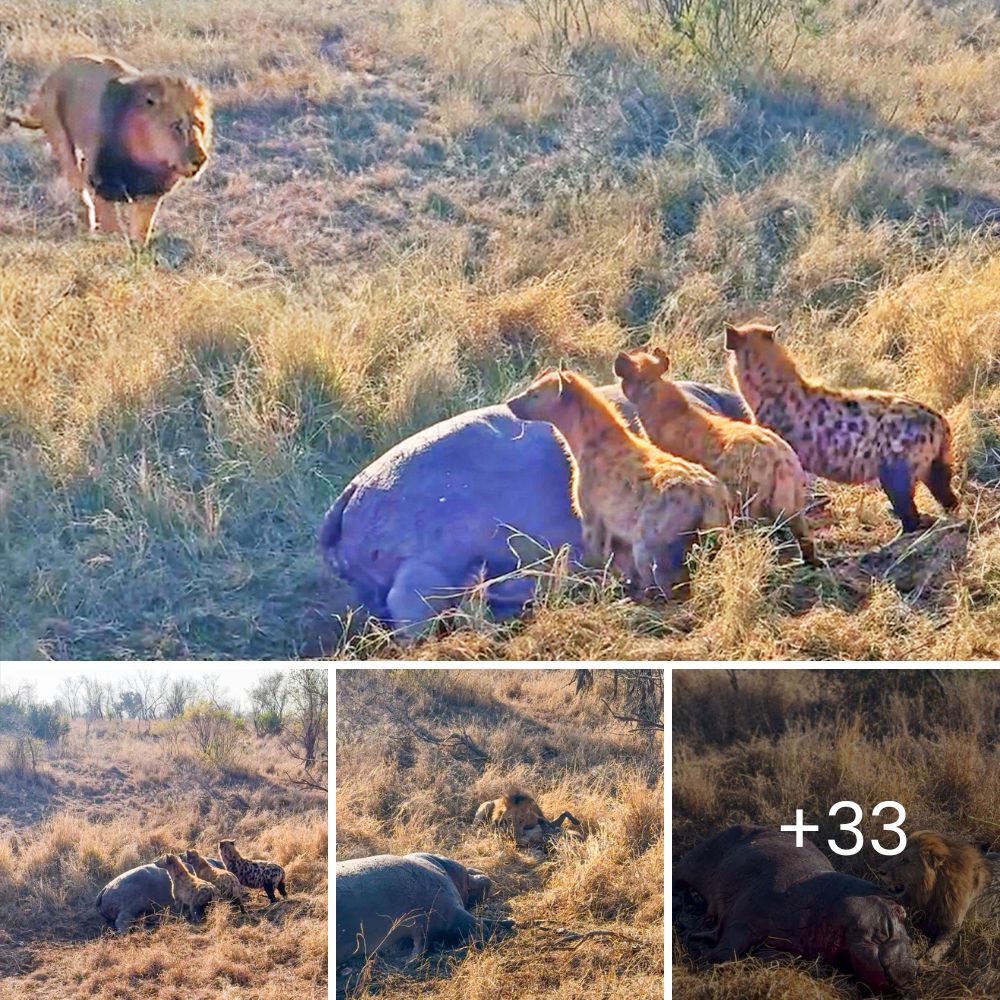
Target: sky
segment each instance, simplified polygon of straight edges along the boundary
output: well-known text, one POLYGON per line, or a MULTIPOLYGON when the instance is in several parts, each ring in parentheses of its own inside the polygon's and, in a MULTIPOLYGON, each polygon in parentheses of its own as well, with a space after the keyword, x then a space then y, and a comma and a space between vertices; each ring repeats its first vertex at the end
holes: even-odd
POLYGON ((96 677, 114 683, 127 682, 141 671, 155 675, 165 674, 171 677, 189 677, 199 681, 210 674, 220 678, 220 689, 242 707, 248 707, 247 693, 262 675, 281 670, 292 669, 273 664, 232 665, 221 663, 208 663, 196 666, 174 666, 168 663, 140 666, 133 664, 89 664, 85 662, 67 665, 58 665, 40 662, 22 664, 0 663, 0 688, 19 688, 26 684, 31 686, 37 701, 51 701, 57 697, 59 685, 65 678, 80 676, 96 677))

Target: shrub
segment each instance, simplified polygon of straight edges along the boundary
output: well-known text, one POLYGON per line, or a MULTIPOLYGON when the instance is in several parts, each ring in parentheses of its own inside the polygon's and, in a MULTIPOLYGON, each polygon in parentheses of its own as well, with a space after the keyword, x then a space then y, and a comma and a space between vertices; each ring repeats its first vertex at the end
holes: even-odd
POLYGON ((26 720, 28 730, 32 735, 49 743, 55 742, 65 736, 69 730, 69 722, 52 705, 43 704, 39 705, 32 705, 28 708, 26 720))
POLYGON ((214 706, 208 702, 202 701, 187 706, 182 717, 183 730, 202 757, 221 768, 233 767, 238 764, 245 752, 246 724, 231 712, 214 706))
POLYGON ((259 712, 254 713, 253 718, 254 729, 257 736, 261 736, 277 735, 282 731, 283 725, 282 717, 275 710, 264 710, 259 712))
POLYGON ((817 14, 827 0, 631 0, 639 13, 640 20, 652 36, 673 43, 678 42, 700 61, 718 67, 733 67, 752 59, 755 54, 771 60, 776 57, 776 50, 783 41, 791 48, 800 32, 818 30, 817 14))
POLYGON ((3 738, 3 755, 0 759, 0 773, 7 777, 22 780, 27 780, 37 778, 37 753, 34 738, 23 731, 12 734, 3 738))

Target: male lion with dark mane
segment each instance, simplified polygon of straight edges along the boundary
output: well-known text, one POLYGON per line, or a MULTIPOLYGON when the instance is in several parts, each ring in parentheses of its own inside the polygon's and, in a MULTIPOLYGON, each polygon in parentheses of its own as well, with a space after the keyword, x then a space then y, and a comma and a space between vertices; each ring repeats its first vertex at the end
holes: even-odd
POLYGON ((916 924, 931 940, 931 945, 924 960, 932 964, 940 961, 954 941, 966 916, 1000 915, 1000 854, 992 853, 984 855, 974 847, 956 838, 931 831, 919 831, 909 837, 905 849, 898 855, 887 857, 877 870, 879 878, 892 894, 898 897, 910 911, 916 924))
POLYGON ((5 114, 3 124, 16 123, 26 128, 43 130, 64 177, 86 204, 91 232, 113 233, 124 232, 132 242, 144 243, 150 234, 160 202, 181 180, 197 177, 207 162, 211 142, 212 120, 208 95, 196 84, 185 78, 141 71, 114 57, 78 56, 66 60, 42 84, 26 115, 5 114), (121 215, 128 217, 123 227, 121 215))
POLYGON ((546 820, 539 807, 531 795, 515 789, 498 799, 481 803, 477 811, 473 822, 505 827, 513 831, 515 842, 519 847, 538 846, 555 836, 565 834, 575 838, 583 836, 578 829, 562 828, 563 819, 568 819, 579 829, 582 825, 566 810, 554 821, 546 820))

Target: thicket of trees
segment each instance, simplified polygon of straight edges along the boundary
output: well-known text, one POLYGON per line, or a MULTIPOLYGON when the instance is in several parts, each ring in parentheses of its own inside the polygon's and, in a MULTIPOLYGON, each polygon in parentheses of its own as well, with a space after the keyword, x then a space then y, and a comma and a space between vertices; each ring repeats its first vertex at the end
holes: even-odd
POLYGON ((84 719, 87 738, 97 723, 109 720, 135 720, 137 735, 149 734, 155 720, 168 720, 166 731, 176 743, 184 743, 205 759, 222 767, 237 767, 252 737, 277 737, 290 759, 296 762, 302 784, 325 789, 328 716, 328 672, 322 669, 297 669, 266 674, 249 690, 249 712, 245 714, 226 697, 220 675, 208 675, 198 680, 139 670, 125 682, 111 682, 83 674, 63 680, 52 703, 35 701, 28 686, 6 690, 0 687, 0 742, 6 743, 8 760, 13 760, 15 748, 19 762, 31 760, 31 771, 37 755, 34 740, 54 744, 68 735, 71 719, 84 719))

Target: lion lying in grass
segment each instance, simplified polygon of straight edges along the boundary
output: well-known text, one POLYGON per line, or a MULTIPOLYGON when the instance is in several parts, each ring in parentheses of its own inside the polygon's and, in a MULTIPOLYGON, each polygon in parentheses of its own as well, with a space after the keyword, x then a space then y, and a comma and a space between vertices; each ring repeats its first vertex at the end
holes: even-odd
POLYGON ((4 114, 2 125, 16 123, 26 128, 43 130, 63 175, 85 203, 91 232, 124 233, 135 243, 147 242, 161 199, 182 180, 197 177, 207 162, 211 143, 212 121, 208 96, 199 86, 184 78, 153 73, 146 74, 114 57, 79 56, 67 60, 44 81, 27 115, 4 114))
POLYGON ((581 823, 566 810, 554 821, 547 821, 533 797, 519 790, 514 790, 495 800, 484 802, 479 806, 473 822, 505 827, 513 833, 516 845, 520 847, 538 846, 558 835, 564 834, 574 838, 582 838, 581 823), (578 828, 563 828, 562 823, 566 818, 578 828))
POLYGON ((930 831, 919 831, 909 837, 905 849, 898 855, 887 857, 877 870, 880 880, 913 914, 915 923, 932 941, 924 960, 931 964, 941 960, 956 939, 959 929, 967 916, 1000 916, 1000 853, 985 854, 957 838, 930 831))

